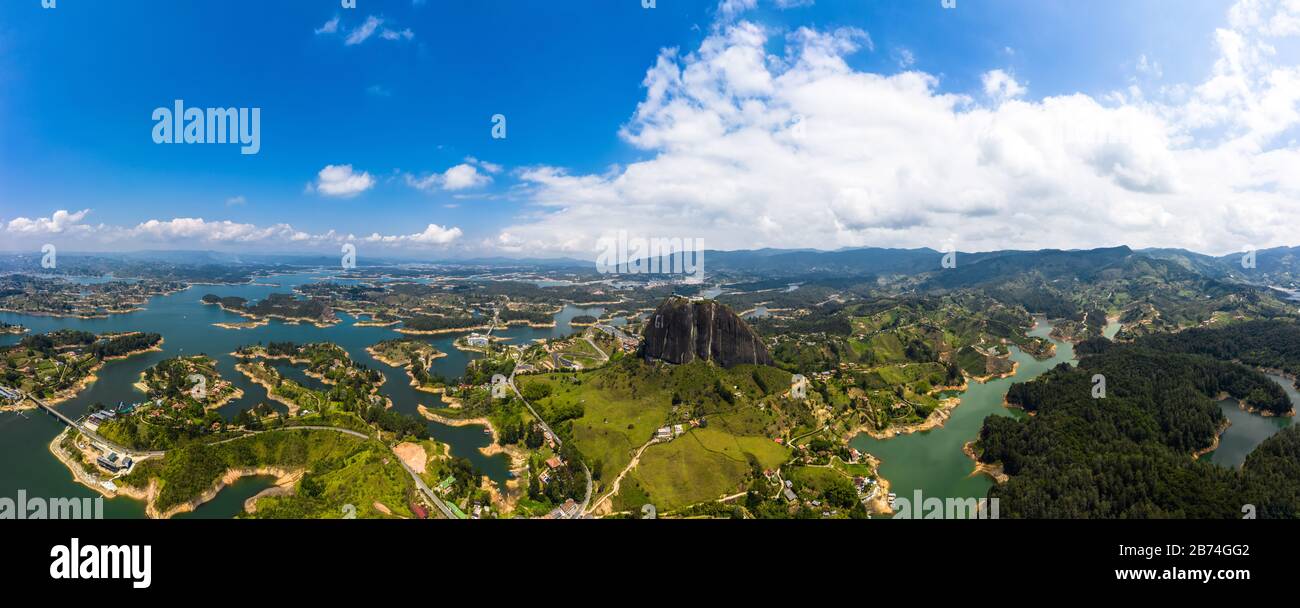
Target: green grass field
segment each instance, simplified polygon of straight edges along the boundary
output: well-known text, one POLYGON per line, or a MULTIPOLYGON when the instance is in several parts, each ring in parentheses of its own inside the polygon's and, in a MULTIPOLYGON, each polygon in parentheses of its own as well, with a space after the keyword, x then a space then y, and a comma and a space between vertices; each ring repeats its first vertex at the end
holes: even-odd
POLYGON ((664 424, 671 407, 671 395, 660 391, 632 391, 616 386, 605 386, 592 378, 592 374, 583 374, 584 381, 579 385, 560 381, 557 375, 531 376, 519 379, 521 384, 542 383, 551 386, 551 394, 537 404, 547 410, 558 410, 580 405, 584 412, 583 416, 571 422, 571 439, 601 480, 612 480, 630 461, 635 451, 652 437, 656 429, 664 424))
POLYGON ((629 476, 635 483, 623 488, 614 502, 617 510, 638 509, 641 504, 652 503, 661 512, 711 500, 744 491, 751 477, 751 459, 764 469, 777 468, 789 458, 788 450, 770 439, 756 436, 737 436, 714 428, 697 428, 668 443, 653 445, 644 453, 638 465, 629 476))

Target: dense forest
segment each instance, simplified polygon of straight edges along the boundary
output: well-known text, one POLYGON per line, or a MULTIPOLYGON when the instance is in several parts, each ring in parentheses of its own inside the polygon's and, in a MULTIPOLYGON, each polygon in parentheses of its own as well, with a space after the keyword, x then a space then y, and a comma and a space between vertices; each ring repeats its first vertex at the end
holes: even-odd
POLYGON ((438 331, 462 329, 467 329, 480 326, 485 326, 490 320, 485 318, 476 318, 468 316, 456 317, 432 316, 426 315, 407 319, 403 323, 404 328, 414 331, 438 331))
POLYGON ((59 348, 79 346, 89 346, 88 352, 97 359, 102 359, 121 356, 147 349, 156 345, 163 339, 159 333, 131 333, 115 335, 101 339, 93 333, 74 330, 60 330, 44 334, 26 336, 20 341, 19 346, 39 352, 48 357, 54 355, 59 348))
POLYGON ((1240 361, 1250 366, 1282 370, 1291 375, 1300 375, 1300 324, 1285 320, 1259 320, 1235 324, 1216 329, 1196 328, 1177 333, 1152 335, 1143 339, 1142 344, 1153 349, 1169 352, 1181 352, 1205 355, 1216 359, 1240 361))
POLYGON ((1225 393, 1260 409, 1281 413, 1292 408, 1284 391, 1258 371, 1232 361, 1213 359, 1206 354, 1244 361, 1286 363, 1290 356, 1281 343, 1287 339, 1275 322, 1144 338, 1128 346, 1095 339, 1081 344, 1078 353, 1086 355, 1075 369, 1064 363, 1030 383, 1012 385, 1007 401, 1036 415, 1022 420, 994 415, 986 419, 975 448, 982 462, 1001 464, 1011 480, 990 489, 989 497, 1000 499, 1002 516, 1037 518, 1240 518, 1244 504, 1255 504, 1259 517, 1295 517, 1300 511, 1299 429, 1288 429, 1260 445, 1240 472, 1191 457, 1209 449, 1226 422, 1214 398, 1225 393), (1093 392, 1099 385, 1098 374, 1105 379, 1105 397, 1093 392))
POLYGON ((245 298, 233 296, 229 297, 221 297, 211 294, 202 297, 202 301, 208 304, 218 304, 225 309, 254 315, 259 317, 273 315, 293 319, 327 319, 332 317, 332 311, 326 302, 311 299, 303 300, 298 299, 291 294, 274 293, 250 306, 245 298))

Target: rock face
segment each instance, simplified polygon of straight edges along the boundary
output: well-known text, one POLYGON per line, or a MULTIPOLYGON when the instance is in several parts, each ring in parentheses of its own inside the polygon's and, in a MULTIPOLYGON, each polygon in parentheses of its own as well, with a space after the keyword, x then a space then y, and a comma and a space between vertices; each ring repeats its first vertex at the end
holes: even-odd
POLYGON ((713 362, 724 367, 746 364, 773 365, 773 360, 758 335, 737 315, 726 306, 712 300, 694 301, 678 297, 671 297, 660 305, 649 317, 645 328, 642 355, 647 359, 657 359, 676 364, 688 363, 697 359, 713 362))

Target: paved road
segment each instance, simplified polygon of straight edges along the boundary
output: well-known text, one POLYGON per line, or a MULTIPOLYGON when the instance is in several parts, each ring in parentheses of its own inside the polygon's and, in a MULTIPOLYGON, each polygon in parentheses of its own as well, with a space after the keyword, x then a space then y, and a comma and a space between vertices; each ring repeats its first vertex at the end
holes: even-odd
POLYGON ((112 451, 136 459, 147 457, 160 457, 165 455, 165 451, 139 451, 126 448, 106 439, 67 416, 51 406, 29 394, 24 394, 22 399, 17 402, 20 403, 24 400, 30 400, 42 409, 59 419, 68 426, 75 429, 92 440, 107 447, 112 451))
MULTIPOLYGON (((562 440, 558 435, 553 432, 551 428, 524 397, 515 384, 514 380, 515 374, 512 370, 511 376, 508 379, 508 384, 512 390, 542 426, 543 430, 556 442, 557 447, 562 447, 562 440)), ((584 471, 586 478, 586 490, 584 500, 580 507, 576 512, 579 516, 585 513, 591 498, 593 487, 593 481, 591 473, 585 462, 579 461, 584 471)))
POLYGON ((607 354, 601 349, 596 344, 592 338, 590 333, 584 331, 583 339, 594 349, 599 353, 603 360, 603 361, 608 362, 610 358, 608 354, 607 354))
POLYGON ((458 519, 442 499, 430 489, 420 476, 412 469, 399 457, 398 461, 401 465, 412 477, 419 491, 434 504, 443 515, 448 519, 458 519))

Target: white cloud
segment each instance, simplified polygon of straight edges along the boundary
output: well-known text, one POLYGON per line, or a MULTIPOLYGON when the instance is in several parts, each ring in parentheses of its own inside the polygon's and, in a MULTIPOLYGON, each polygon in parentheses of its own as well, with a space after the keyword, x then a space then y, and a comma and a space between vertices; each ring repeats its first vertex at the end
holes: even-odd
MULTIPOLYGON (((50 217, 37 219, 17 218, 0 226, 6 245, 34 247, 47 240, 89 250, 102 249, 121 250, 124 246, 139 247, 158 246, 181 247, 247 248, 253 246, 269 250, 305 250, 325 248, 356 239, 331 230, 321 233, 310 233, 284 223, 262 226, 256 224, 198 218, 149 219, 133 226, 89 225, 81 223, 90 210, 72 212, 58 209, 50 217)), ((386 235, 374 233, 364 241, 395 249, 451 245, 463 235, 460 228, 430 224, 423 232, 404 235, 386 235)))
POLYGON ((775 0, 775 6, 778 8, 783 10, 793 8, 811 6, 815 4, 815 0, 775 0))
POLYGON ((21 217, 16 218, 8 222, 6 229, 9 233, 19 235, 51 235, 82 231, 90 228, 80 223, 90 212, 89 208, 75 212, 70 212, 66 210, 59 210, 53 213, 51 217, 44 217, 32 219, 21 217))
POLYGON ((324 34, 332 34, 337 32, 340 21, 340 17, 336 16, 334 18, 328 21, 319 28, 314 30, 315 34, 319 35, 324 34))
POLYGON ((441 173, 432 173, 420 176, 408 173, 403 176, 405 183, 412 188, 428 192, 439 190, 457 191, 484 187, 492 183, 492 178, 489 174, 499 173, 503 168, 499 165, 479 160, 468 156, 463 163, 454 166, 441 173))
POLYGON ((443 189, 454 191, 484 186, 492 181, 490 177, 479 172, 476 166, 468 164, 461 164, 448 169, 443 176, 443 189))
POLYGON ((228 206, 241 206, 246 205, 247 201, 245 197, 241 195, 239 195, 226 199, 225 203, 228 206))
POLYGON ((400 235, 386 236, 375 233, 363 239, 368 242, 389 244, 402 243, 421 245, 446 245, 462 237, 462 232, 458 227, 447 228, 434 224, 429 224, 423 232, 407 235, 400 235))
POLYGON ((939 246, 952 235, 963 250, 1088 247, 1114 245, 1185 247, 1215 253, 1238 251, 1246 243, 1262 246, 1296 243, 1294 226, 1300 226, 1300 148, 1294 135, 1300 128, 1300 66, 1280 61, 1268 38, 1287 31, 1296 1, 1242 0, 1233 11, 1233 26, 1215 32, 1218 58, 1202 81, 1146 91, 1136 84, 1102 97, 1079 94, 1030 99, 1025 86, 1003 69, 983 74, 981 89, 966 95, 938 90, 938 77, 915 71, 886 75, 854 70, 844 58, 870 43, 864 32, 801 29, 785 37, 785 55, 773 55, 772 33, 748 21, 723 21, 753 3, 721 3, 718 24, 693 53, 666 48, 646 74, 644 97, 619 135, 646 155, 643 160, 602 173, 583 173, 549 165, 520 170, 520 192, 532 205, 487 243, 505 251, 591 253, 598 237, 616 230, 653 230, 656 236, 704 237, 710 248, 902 246, 939 246))
POLYGON ((892 54, 892 56, 898 64, 900 68, 905 69, 911 68, 916 62, 915 54, 909 49, 902 47, 898 47, 892 54))
POLYGON ((383 22, 383 20, 373 16, 368 16, 363 24, 353 29, 345 39, 344 44, 349 46, 354 45, 361 44, 373 35, 377 29, 383 22))
POLYGON ((382 30, 380 35, 383 39, 392 41, 401 40, 410 40, 414 38, 414 33, 408 28, 399 31, 391 30, 386 28, 382 30))
POLYGON ((1270 37, 1286 37, 1300 34, 1300 0, 1240 0, 1229 10, 1229 22, 1234 30, 1255 32, 1270 37))
POLYGON ((214 243, 246 242, 263 241, 275 239, 293 241, 309 240, 312 236, 295 230, 287 224, 278 224, 268 227, 259 227, 255 225, 228 221, 206 221, 202 218, 175 218, 170 220, 150 220, 141 223, 126 232, 126 236, 167 242, 186 241, 209 244, 214 243))
POLYGON ((730 21, 742 13, 754 9, 757 5, 757 0, 720 0, 717 9, 718 17, 720 21, 730 21))
POLYGON ((1015 80, 1014 76, 1001 69, 995 69, 983 74, 981 79, 985 94, 991 98, 998 100, 1004 100, 1023 96, 1027 90, 1015 80))
POLYGON ((1151 59, 1145 54, 1141 54, 1138 59, 1135 65, 1135 70, 1140 74, 1157 79, 1163 77, 1163 71, 1161 65, 1158 61, 1151 59))
POLYGON ((337 197, 351 197, 366 191, 374 186, 376 180, 367 172, 356 173, 351 164, 347 165, 328 165, 319 172, 317 182, 308 188, 326 196, 337 197))

